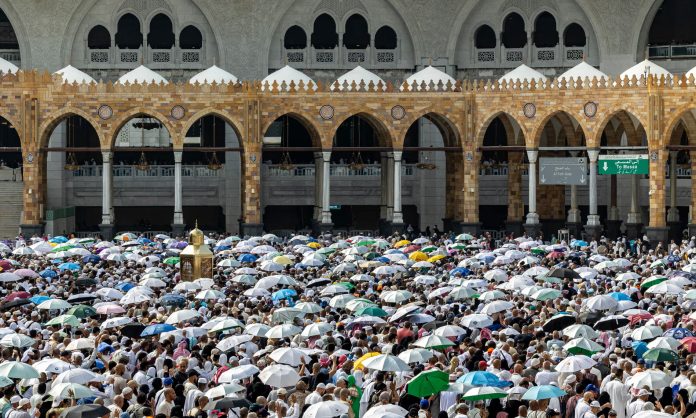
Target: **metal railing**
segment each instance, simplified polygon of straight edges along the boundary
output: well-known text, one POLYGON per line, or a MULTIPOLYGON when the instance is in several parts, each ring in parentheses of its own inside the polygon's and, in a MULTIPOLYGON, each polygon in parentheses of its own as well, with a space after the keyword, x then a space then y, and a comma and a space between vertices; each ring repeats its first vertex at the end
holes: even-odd
MULTIPOLYGON (((509 172, 509 169, 507 165, 495 165, 497 166, 483 167, 479 169, 479 175, 486 176, 507 176, 509 172)), ((519 168, 523 175, 528 175, 528 169, 526 166, 519 168)))
MULTIPOLYGON (((112 173, 113 177, 175 177, 175 166, 171 165, 159 165, 151 166, 144 170, 140 170, 136 166, 126 165, 116 165, 112 167, 112 173)), ((222 175, 220 170, 212 170, 203 165, 182 165, 182 177, 218 177, 222 175)), ((101 177, 103 165, 85 165, 72 172, 74 177, 101 177)))
MULTIPOLYGON (((314 164, 299 165, 295 165, 290 168, 275 164, 263 164, 264 174, 270 177, 311 177, 315 176, 316 170, 314 164)), ((381 166, 377 164, 367 164, 360 168, 354 168, 347 164, 331 164, 330 169, 330 175, 334 177, 350 177, 377 176, 381 176, 381 166)), ((402 176, 412 176, 415 171, 415 165, 408 164, 402 166, 402 176)))
POLYGON ((696 57, 696 44, 679 44, 675 45, 654 45, 648 47, 648 54, 650 59, 661 59, 684 58, 692 58, 696 57))

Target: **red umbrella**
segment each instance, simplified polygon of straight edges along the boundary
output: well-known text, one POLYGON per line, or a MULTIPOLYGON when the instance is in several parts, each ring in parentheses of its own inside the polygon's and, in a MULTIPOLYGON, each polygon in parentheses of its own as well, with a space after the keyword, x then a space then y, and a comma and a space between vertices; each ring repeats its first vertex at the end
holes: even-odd
POLYGON ((403 249, 402 250, 403 253, 407 254, 418 250, 421 248, 420 245, 412 244, 403 249))
POLYGON ((12 270, 13 268, 13 266, 10 261, 6 260, 0 260, 0 269, 1 267, 3 271, 12 270))
POLYGON ((681 345, 685 347, 690 353, 692 353, 696 352, 696 337, 686 337, 681 340, 681 345))
POLYGON ((628 318, 630 321, 630 325, 634 325, 638 323, 643 320, 648 320, 652 318, 652 315, 648 313, 643 313, 639 314, 629 315, 628 318))
POLYGON ((559 251, 554 251, 550 253, 545 257, 552 259, 561 258, 564 256, 564 253, 559 251))
POLYGON ((25 291, 17 291, 19 292, 14 292, 8 295, 3 299, 8 302, 12 301, 16 299, 27 299, 31 297, 31 294, 25 291))

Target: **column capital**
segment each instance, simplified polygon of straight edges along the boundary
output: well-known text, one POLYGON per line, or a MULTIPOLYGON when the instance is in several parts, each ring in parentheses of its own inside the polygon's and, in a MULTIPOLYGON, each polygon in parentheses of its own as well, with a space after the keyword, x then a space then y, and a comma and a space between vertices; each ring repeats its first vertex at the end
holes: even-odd
POLYGON ((592 163, 596 163, 598 160, 598 158, 600 151, 599 149, 587 149, 587 153, 590 161, 592 163))
POLYGON ((530 163, 536 163, 537 161, 539 152, 538 149, 527 149, 526 151, 528 159, 530 163))
POLYGON ((110 162, 113 155, 113 152, 109 150, 110 151, 101 151, 103 160, 103 162, 110 162))
POLYGON ((673 150, 671 151, 670 152, 670 158, 676 160, 678 156, 679 151, 675 151, 673 150))
POLYGON ((174 151, 174 157, 175 163, 179 164, 183 163, 182 162, 183 151, 174 151))
POLYGON ((322 151, 321 153, 321 157, 322 157, 324 162, 327 163, 329 163, 331 158, 331 151, 322 151))
POLYGON ((401 161, 403 152, 401 150, 395 151, 397 150, 393 151, 393 157, 395 161, 401 161))

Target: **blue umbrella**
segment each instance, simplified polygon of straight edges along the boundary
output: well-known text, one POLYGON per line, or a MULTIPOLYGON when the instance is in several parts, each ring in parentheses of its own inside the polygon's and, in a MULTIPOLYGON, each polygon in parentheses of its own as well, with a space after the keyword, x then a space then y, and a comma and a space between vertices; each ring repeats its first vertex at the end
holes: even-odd
POLYGON ((245 263, 252 263, 256 262, 257 258, 257 257, 251 254, 242 254, 236 259, 240 262, 245 263))
POLYGON ((155 324, 148 326, 141 332, 140 336, 143 337, 158 335, 162 333, 176 330, 176 328, 169 324, 155 324))
POLYGON ((452 269, 449 274, 451 275, 449 276, 455 276, 453 275, 459 274, 463 276, 467 276, 471 274, 471 272, 469 269, 463 267, 459 267, 452 269))
POLYGON ((576 240, 572 242, 571 241, 571 246, 576 247, 586 247, 590 245, 585 241, 581 240, 576 240))
POLYGON ((40 276, 44 278, 53 278, 57 277, 58 274, 54 270, 46 269, 39 273, 40 276))
POLYGON ((175 294, 167 294, 163 296, 162 296, 160 300, 160 303, 164 305, 171 306, 185 306, 186 302, 186 300, 183 296, 175 294))
POLYGON ((624 293, 618 292, 613 292, 608 294, 610 296, 616 300, 619 301, 626 301, 630 300, 630 297, 624 293))
POLYGON ((665 337, 672 337, 678 340, 680 340, 687 337, 693 337, 694 335, 695 334, 691 331, 687 329, 683 328, 673 328, 668 330, 662 335, 665 337))
POLYGON ((143 237, 141 237, 137 239, 137 242, 140 244, 148 244, 153 242, 147 238, 143 237))
POLYGON ((374 261, 375 261, 388 264, 391 261, 387 258, 382 256, 383 257, 378 257, 373 260, 374 261))
POLYGON ((214 247, 214 252, 218 252, 231 249, 231 246, 227 245, 222 245, 214 247))
POLYGON ((486 256, 482 257, 478 260, 486 264, 490 264, 491 263, 496 259, 492 256, 486 256))
POLYGON ((680 261, 680 257, 675 255, 671 255, 667 257, 667 262, 672 263, 676 263, 680 261))
POLYGON ((65 237, 63 236, 57 236, 52 238, 48 241, 51 243, 65 243, 69 240, 65 237))
POLYGON ((133 283, 123 282, 118 284, 114 287, 118 290, 123 291, 121 292, 126 292, 136 286, 133 283))
POLYGON ((539 386, 535 386, 526 391, 522 397, 522 400, 539 400, 555 398, 561 397, 567 394, 565 391, 555 386, 551 385, 543 385, 539 386))
POLYGON ((73 271, 77 271, 81 270, 79 264, 75 263, 67 262, 68 263, 63 263, 58 266, 58 269, 62 271, 68 270, 73 271))
POLYGON ((278 301, 276 300, 285 299, 290 299, 295 296, 297 296, 297 292, 295 290, 291 289, 282 289, 277 291, 272 294, 272 299, 278 301))
POLYGON ((503 381, 500 380, 499 377, 494 374, 489 372, 480 371, 476 371, 467 373, 457 379, 457 383, 462 383, 466 385, 473 386, 487 386, 502 387, 509 386, 511 382, 503 381))
POLYGON ((45 301, 50 299, 50 297, 46 296, 34 296, 28 299, 33 303, 37 305, 45 301))
POLYGON ((634 352, 638 358, 642 358, 643 354, 647 351, 648 351, 647 343, 643 341, 635 341, 631 343, 632 348, 634 352))
POLYGON ((84 256, 82 260, 84 264, 85 263, 97 263, 101 261, 100 257, 96 255, 92 254, 86 256, 84 256))

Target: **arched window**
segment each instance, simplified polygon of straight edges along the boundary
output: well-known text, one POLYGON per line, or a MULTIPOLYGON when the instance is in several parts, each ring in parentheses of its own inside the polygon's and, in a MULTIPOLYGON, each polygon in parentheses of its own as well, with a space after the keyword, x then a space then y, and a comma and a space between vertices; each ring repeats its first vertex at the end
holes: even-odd
POLYGON ((137 49, 141 47, 143 42, 143 36, 140 27, 140 21, 132 14, 124 14, 119 20, 115 37, 115 43, 119 49, 137 49))
POLYGON ((154 49, 170 49, 174 46, 175 38, 173 31, 173 26, 169 17, 163 14, 157 14, 150 22, 148 37, 148 46, 154 49))
POLYGON ((284 45, 285 49, 302 49, 306 48, 307 44, 307 37, 305 31, 299 26, 295 25, 288 28, 284 36, 284 45))
POLYGON ((569 47, 582 47, 586 46, 587 41, 585 32, 583 27, 576 23, 572 23, 567 26, 564 32, 564 46, 569 47))
POLYGON ((101 25, 97 25, 91 29, 88 35, 88 49, 107 49, 111 47, 111 39, 109 31, 105 27, 101 25))
POLYGON ((524 21, 520 15, 516 13, 510 13, 505 19, 503 24, 502 43, 505 48, 523 48, 527 43, 527 34, 525 30, 525 26, 524 21))
POLYGON ((383 26, 379 28, 375 35, 375 49, 397 49, 397 34, 391 27, 387 26, 383 26))
POLYGON ((181 49, 201 49, 202 47, 203 41, 201 32, 193 25, 189 25, 184 28, 181 32, 179 38, 179 45, 181 49))
POLYGON ((536 18, 535 22, 533 36, 533 42, 536 47, 545 48, 555 47, 559 42, 559 35, 556 26, 556 20, 549 12, 543 12, 536 18))
POLYGON ((16 34, 9 20, 4 12, 0 8, 0 48, 5 49, 19 49, 19 46, 16 34))
POLYGON ((691 44, 696 42, 696 27, 693 23, 696 18, 696 2, 689 0, 664 0, 657 12, 652 22, 648 37, 648 42, 650 45, 691 44))
POLYGON ((490 26, 486 25, 482 25, 476 30, 475 35, 475 48, 496 48, 496 36, 494 30, 490 26))
POLYGON ((318 49, 332 49, 338 46, 338 35, 336 31, 336 25, 334 19, 327 14, 319 15, 314 22, 313 31, 311 38, 311 42, 312 46, 318 49))
POLYGON ((367 22, 364 17, 358 14, 351 15, 346 22, 345 28, 345 32, 343 36, 343 45, 350 49, 366 49, 370 44, 370 36, 367 22))

